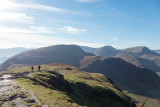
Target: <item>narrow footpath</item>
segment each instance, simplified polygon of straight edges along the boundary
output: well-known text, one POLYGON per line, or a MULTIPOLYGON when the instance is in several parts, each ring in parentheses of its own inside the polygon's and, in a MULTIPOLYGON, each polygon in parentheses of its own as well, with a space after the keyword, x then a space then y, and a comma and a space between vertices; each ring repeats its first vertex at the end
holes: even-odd
POLYGON ((6 74, 1 77, 0 78, 0 107, 26 107, 35 106, 44 107, 39 105, 41 105, 41 104, 39 100, 35 97, 33 93, 25 89, 21 86, 18 86, 14 80, 15 78, 14 74, 6 74))

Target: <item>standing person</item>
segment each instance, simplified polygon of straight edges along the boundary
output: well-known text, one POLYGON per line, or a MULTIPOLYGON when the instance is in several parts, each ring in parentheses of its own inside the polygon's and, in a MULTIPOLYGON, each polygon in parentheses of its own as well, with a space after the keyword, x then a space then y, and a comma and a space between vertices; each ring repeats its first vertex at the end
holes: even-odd
POLYGON ((31 66, 32 71, 35 69, 33 68, 35 67, 31 66))
POLYGON ((40 73, 40 70, 41 66, 39 64, 38 69, 40 73))

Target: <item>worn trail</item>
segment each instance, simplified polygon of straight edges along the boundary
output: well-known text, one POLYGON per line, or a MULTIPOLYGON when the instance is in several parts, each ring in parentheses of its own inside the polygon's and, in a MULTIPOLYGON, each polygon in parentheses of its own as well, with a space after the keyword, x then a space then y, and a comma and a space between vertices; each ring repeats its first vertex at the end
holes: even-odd
POLYGON ((0 107, 6 107, 10 106, 13 107, 11 106, 20 107, 26 107, 36 105, 40 105, 40 101, 35 97, 33 93, 27 90, 20 86, 18 86, 14 80, 14 77, 16 77, 12 74, 6 74, 1 77, 0 78, 0 107))

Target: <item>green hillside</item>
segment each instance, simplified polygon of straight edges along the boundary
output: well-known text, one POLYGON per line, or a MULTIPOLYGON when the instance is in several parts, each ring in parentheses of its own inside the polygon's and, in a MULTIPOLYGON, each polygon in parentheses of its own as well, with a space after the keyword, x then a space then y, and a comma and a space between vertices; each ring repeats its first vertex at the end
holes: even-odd
POLYGON ((81 65, 82 63, 81 69, 88 72, 97 73, 101 73, 106 75, 114 81, 116 85, 118 85, 121 89, 129 91, 129 92, 153 98, 160 98, 160 91, 159 93, 160 87, 160 79, 158 75, 154 72, 148 69, 145 69, 139 68, 129 63, 128 63, 121 59, 117 58, 105 58, 92 56, 90 57, 86 57, 82 60, 81 61, 81 65))
MULTIPOLYGON (((97 107, 136 107, 132 101, 120 90, 114 84, 112 81, 102 74, 92 73, 88 73, 81 71, 75 67, 69 65, 61 64, 51 64, 49 65, 42 65, 41 68, 41 72, 32 73, 30 78, 21 78, 17 79, 17 83, 20 84, 25 88, 33 92, 36 96, 41 102, 42 104, 46 104, 52 107, 54 106, 59 107, 63 106, 64 107, 78 106, 97 107)), ((20 73, 31 72, 30 66, 25 66, 27 67, 23 67, 12 69, 11 70, 2 72, 3 73, 10 73, 8 72, 16 73, 20 73)), ((37 66, 35 66, 35 70, 33 71, 37 71, 37 66)))

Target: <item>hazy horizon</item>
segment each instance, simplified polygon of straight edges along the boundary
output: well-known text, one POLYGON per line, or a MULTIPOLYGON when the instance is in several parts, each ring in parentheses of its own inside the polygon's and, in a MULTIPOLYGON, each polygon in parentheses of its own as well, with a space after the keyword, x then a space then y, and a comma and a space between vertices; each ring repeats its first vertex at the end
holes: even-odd
MULTIPOLYGON (((100 48, 106 46, 112 46, 111 45, 106 45, 98 47, 94 47, 81 45, 73 44, 57 44, 53 45, 48 45, 50 46, 61 45, 76 45, 82 47, 96 48, 100 48)), ((16 47, 4 48, 0 48, 1 49, 7 49, 20 48, 33 49, 35 49, 47 47, 49 46, 41 46, 43 47, 34 47, 36 48, 32 47, 16 47)), ((158 50, 156 51, 160 50, 160 48, 156 49, 153 49, 146 46, 133 46, 136 47, 146 47, 150 49, 151 50, 156 50, 154 51, 158 50)), ((119 48, 117 48, 113 46, 112 47, 116 49, 117 49, 121 50, 129 48, 133 48, 133 47, 119 48)))

